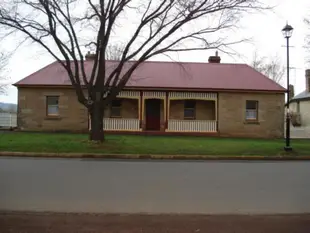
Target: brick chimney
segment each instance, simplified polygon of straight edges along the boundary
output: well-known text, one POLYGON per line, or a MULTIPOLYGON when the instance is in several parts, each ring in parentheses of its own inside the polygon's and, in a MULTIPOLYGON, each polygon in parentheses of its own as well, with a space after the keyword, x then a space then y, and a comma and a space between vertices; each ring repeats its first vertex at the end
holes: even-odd
POLYGON ((290 100, 295 96, 294 85, 290 84, 289 87, 289 100, 290 100))
POLYGON ((306 83, 306 92, 310 92, 310 69, 308 69, 305 71, 306 83))
POLYGON ((221 59, 219 55, 218 57, 218 51, 216 51, 215 56, 210 56, 208 60, 209 63, 220 63, 221 59))
POLYGON ((94 53, 88 52, 85 56, 85 58, 87 61, 92 60, 94 60, 96 55, 94 53))

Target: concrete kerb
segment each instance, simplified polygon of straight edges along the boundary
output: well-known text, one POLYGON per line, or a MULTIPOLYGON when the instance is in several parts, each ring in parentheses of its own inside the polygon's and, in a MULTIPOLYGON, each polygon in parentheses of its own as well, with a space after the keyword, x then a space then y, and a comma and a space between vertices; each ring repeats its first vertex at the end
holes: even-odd
POLYGON ((226 156, 204 155, 162 155, 140 154, 107 154, 85 153, 56 153, 34 152, 7 152, 3 151, 5 152, 0 152, 0 157, 21 157, 44 158, 82 158, 105 159, 126 159, 126 160, 130 159, 151 160, 240 160, 257 161, 261 160, 276 161, 290 161, 294 160, 297 161, 301 161, 310 160, 310 155, 308 156, 287 155, 281 156, 264 156, 256 155, 226 156))

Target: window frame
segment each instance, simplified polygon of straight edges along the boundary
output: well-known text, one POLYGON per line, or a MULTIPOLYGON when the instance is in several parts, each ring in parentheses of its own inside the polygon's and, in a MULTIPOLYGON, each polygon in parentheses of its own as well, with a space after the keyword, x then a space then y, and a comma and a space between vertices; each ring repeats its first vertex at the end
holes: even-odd
POLYGON ((190 100, 184 100, 183 118, 185 120, 195 120, 196 118, 196 100, 188 99, 190 100), (185 112, 187 111, 185 110, 189 110, 193 111, 193 116, 186 116, 185 112), (194 105, 191 107, 185 106, 189 103, 191 103, 194 105))
POLYGON ((121 118, 122 116, 121 110, 122 108, 122 99, 115 99, 111 101, 110 110, 110 118, 121 118), (112 113, 116 113, 112 111, 114 110, 113 109, 115 110, 116 108, 118 112, 119 110, 119 115, 115 115, 112 113), (118 103, 117 106, 113 106, 115 102, 115 101, 119 101, 119 105, 118 103))
POLYGON ((51 96, 46 96, 46 116, 51 117, 58 117, 60 115, 59 110, 59 96, 55 95, 49 95, 51 96), (57 106, 57 113, 49 113, 49 108, 50 106, 54 107, 57 106), (51 98, 56 98, 57 102, 57 104, 49 104, 49 99, 51 98))
POLYGON ((257 122, 259 119, 259 115, 258 117, 259 111, 259 101, 255 100, 246 100, 245 107, 245 120, 251 122, 257 122), (256 116, 256 118, 248 118, 247 113, 248 115, 248 111, 252 111, 255 110, 256 116), (256 107, 254 108, 256 109, 248 108, 248 103, 251 102, 253 103, 254 102, 256 107))

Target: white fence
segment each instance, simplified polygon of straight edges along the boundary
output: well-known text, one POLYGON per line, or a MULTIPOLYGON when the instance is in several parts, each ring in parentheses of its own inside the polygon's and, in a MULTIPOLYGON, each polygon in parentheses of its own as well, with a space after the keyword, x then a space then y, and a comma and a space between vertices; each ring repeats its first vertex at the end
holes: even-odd
POLYGON ((213 120, 168 120, 168 127, 167 131, 187 132, 217 132, 217 121, 213 120))
POLYGON ((9 128, 13 127, 11 128, 17 127, 17 114, 15 113, 0 113, 0 128, 9 128))
POLYGON ((123 118, 117 119, 119 118, 105 118, 104 121, 104 129, 107 130, 118 130, 123 131, 121 130, 132 131, 140 131, 139 123, 140 123, 139 119, 129 119, 123 118))

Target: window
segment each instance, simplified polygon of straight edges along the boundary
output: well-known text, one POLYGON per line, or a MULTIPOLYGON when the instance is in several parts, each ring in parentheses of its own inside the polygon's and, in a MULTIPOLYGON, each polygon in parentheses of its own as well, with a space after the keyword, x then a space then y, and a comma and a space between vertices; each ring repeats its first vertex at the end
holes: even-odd
POLYGON ((59 114, 59 96, 48 96, 46 97, 47 109, 47 115, 50 116, 58 116, 59 114))
POLYGON ((121 117, 121 100, 119 99, 115 99, 117 100, 113 100, 111 104, 111 112, 110 117, 121 117))
POLYGON ((194 100, 185 100, 184 105, 184 119, 195 119, 195 115, 196 101, 194 100))
POLYGON ((246 120, 258 120, 258 101, 248 100, 246 102, 246 120))

